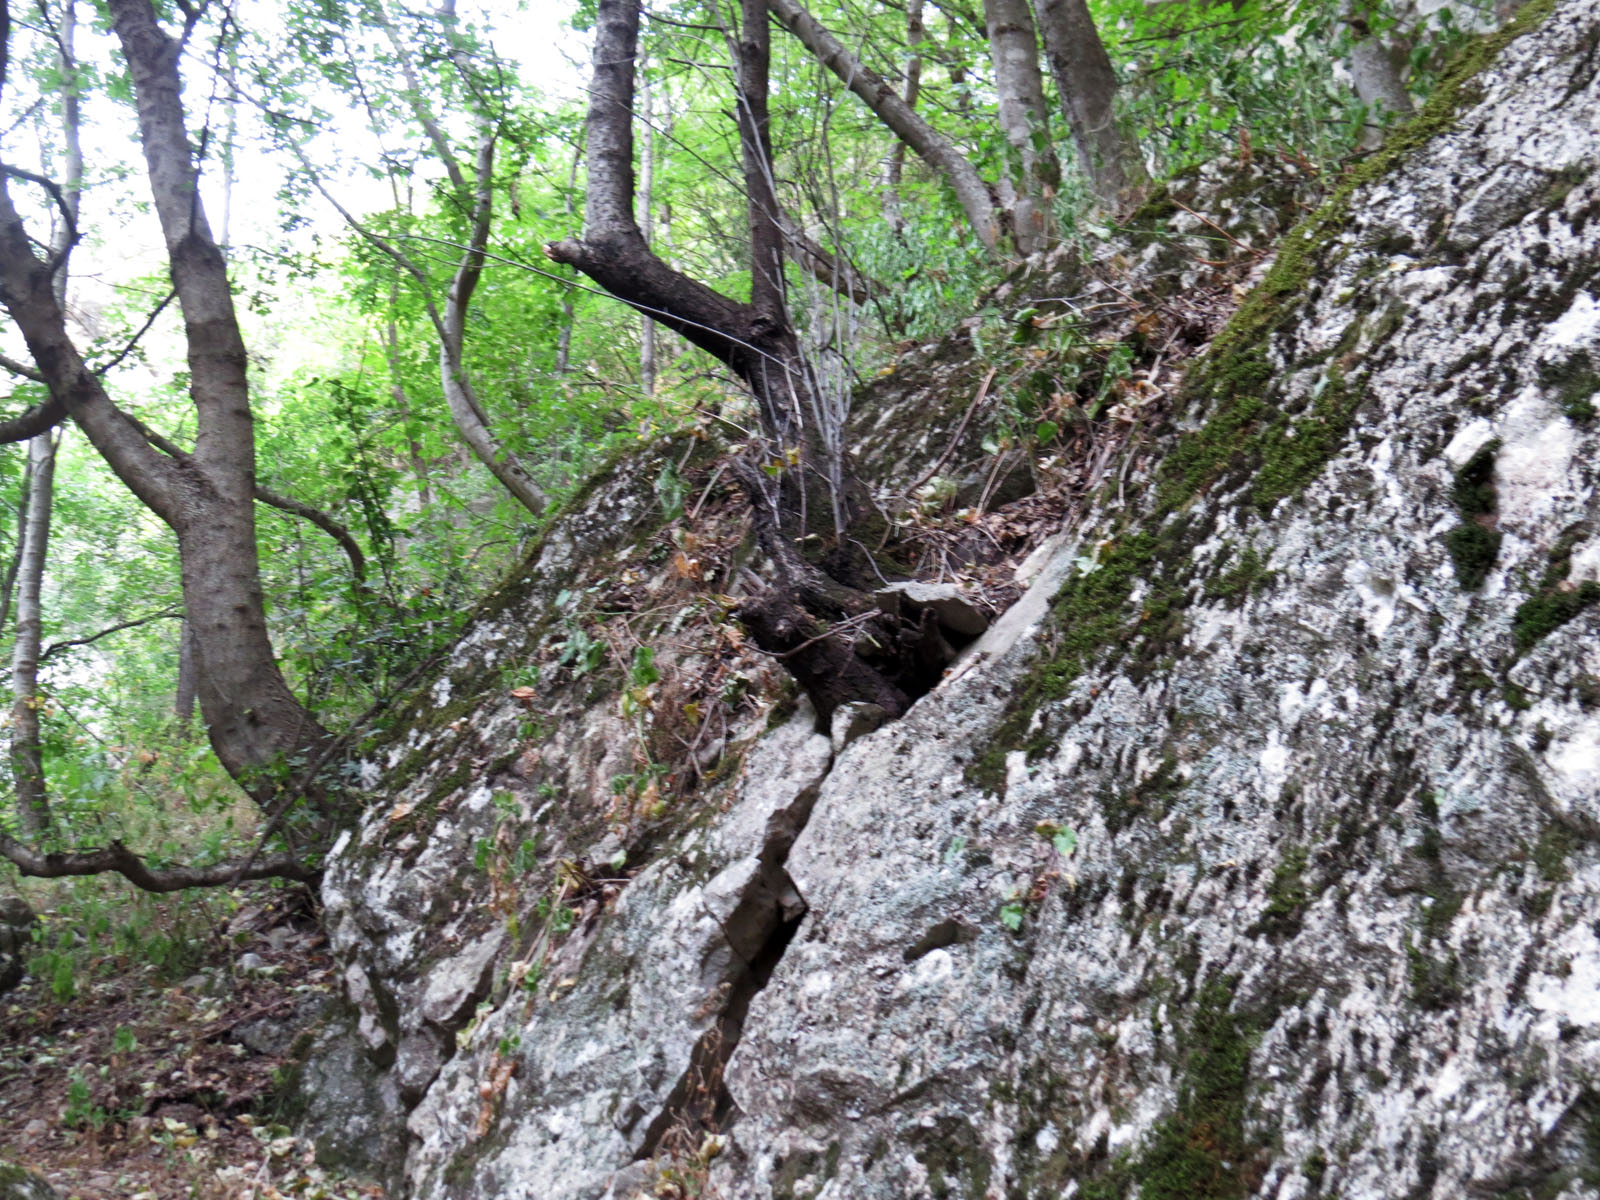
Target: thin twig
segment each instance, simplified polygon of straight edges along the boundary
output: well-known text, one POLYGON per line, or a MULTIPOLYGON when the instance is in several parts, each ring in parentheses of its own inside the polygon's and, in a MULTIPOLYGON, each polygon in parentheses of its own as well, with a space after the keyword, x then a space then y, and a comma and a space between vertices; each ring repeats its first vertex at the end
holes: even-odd
POLYGON ((973 400, 969 406, 945 450, 927 471, 913 483, 904 489, 907 496, 914 492, 936 474, 958 445, 971 419, 986 397, 990 385, 998 370, 998 364, 990 368, 981 383, 973 400))
POLYGON ((776 653, 771 656, 780 659, 787 658, 815 644, 826 640, 836 634, 851 628, 865 625, 868 621, 882 615, 878 610, 871 610, 836 622, 822 633, 788 650, 776 653))
MULTIPOLYGON (((1255 258, 1263 257, 1267 251, 1248 246, 1210 218, 1196 211, 1174 198, 1170 201, 1177 207, 1195 217, 1219 233, 1229 241, 1255 258)), ((1207 264, 1211 265, 1226 265, 1224 264, 1207 264)))
POLYGON ((144 323, 132 336, 121 351, 105 363, 93 368, 93 374, 101 376, 122 362, 136 347, 166 307, 176 297, 176 289, 169 291, 151 312, 144 323))
POLYGON ((122 622, 85 637, 53 643, 40 653, 38 661, 41 666, 56 653, 73 647, 88 645, 120 631, 142 626, 163 619, 182 618, 182 609, 169 609, 151 615, 122 622))

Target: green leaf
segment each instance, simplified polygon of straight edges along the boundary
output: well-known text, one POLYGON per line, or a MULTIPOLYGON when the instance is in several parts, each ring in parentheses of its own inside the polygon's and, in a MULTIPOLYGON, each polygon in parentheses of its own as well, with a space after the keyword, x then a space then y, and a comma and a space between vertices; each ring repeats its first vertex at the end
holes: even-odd
POLYGON ((686 494, 686 484, 677 473, 673 464, 669 461, 663 467, 655 482, 655 491, 667 520, 673 522, 684 514, 684 501, 686 494))

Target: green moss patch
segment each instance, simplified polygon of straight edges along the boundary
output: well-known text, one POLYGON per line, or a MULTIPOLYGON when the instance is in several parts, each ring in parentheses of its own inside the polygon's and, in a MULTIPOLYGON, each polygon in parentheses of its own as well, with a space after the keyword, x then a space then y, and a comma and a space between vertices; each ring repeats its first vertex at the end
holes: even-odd
MULTIPOLYGON (((1228 463, 1255 458, 1277 478, 1253 497, 1260 508, 1314 476, 1338 448, 1355 408, 1348 394, 1320 407, 1316 446, 1289 448, 1285 443, 1302 433, 1266 403, 1272 376, 1265 347, 1272 333, 1287 326, 1304 297, 1326 246, 1349 226, 1355 193, 1364 186, 1383 178, 1434 137, 1452 127, 1459 113, 1482 97, 1471 81, 1514 39, 1542 24, 1554 9, 1555 0, 1530 0, 1503 28, 1472 43, 1445 72, 1436 91, 1416 118, 1392 132, 1380 150, 1350 173, 1319 210, 1286 237, 1270 272, 1241 306, 1185 389, 1186 407, 1210 406, 1214 412, 1206 426, 1176 455, 1167 490, 1169 503, 1219 474, 1228 463)), ((1395 330, 1395 313, 1385 313, 1373 335, 1374 343, 1395 330)))
POLYGON ((1497 558, 1502 539, 1500 532, 1474 523, 1468 523, 1453 528, 1446 534, 1446 547, 1459 584, 1463 590, 1477 590, 1485 581, 1497 558))
POLYGON ((1125 794, 1107 793, 1100 802, 1109 833, 1116 834, 1139 818, 1147 817, 1155 821, 1161 820, 1169 810, 1173 799, 1184 786, 1184 782, 1178 775, 1178 761, 1170 751, 1152 775, 1125 794))
POLYGON ((1264 568, 1264 560, 1254 547, 1250 546, 1241 554, 1237 563, 1227 570, 1219 572, 1206 586, 1205 592, 1207 599, 1224 599, 1230 608, 1238 608, 1250 594, 1269 586, 1275 577, 1274 573, 1264 568))
POLYGON ((1420 1010, 1434 1012, 1447 1010, 1459 1004, 1464 994, 1460 976, 1461 971, 1459 958, 1454 952, 1438 947, 1408 943, 1406 950, 1411 1000, 1420 1010))
POLYGON ((985 1200, 993 1172, 993 1163, 976 1130, 967 1120, 959 1116, 947 1115, 917 1130, 913 1137, 914 1155, 927 1171, 927 1195, 934 1200, 985 1200))
POLYGON ((1567 623, 1600 600, 1600 583, 1586 581, 1573 591, 1549 590, 1532 597, 1520 605, 1513 618, 1513 631, 1519 649, 1527 650, 1554 630, 1567 623))
POLYGON ((1262 1143, 1246 1130, 1250 1059, 1259 1031, 1255 1023, 1230 1010, 1233 989, 1229 981, 1215 980, 1199 991, 1183 1062, 1176 1110, 1152 1131, 1130 1173, 1140 1182, 1139 1200, 1236 1200, 1252 1192, 1261 1172, 1262 1143))
POLYGON ((1494 480, 1494 462, 1502 443, 1497 439, 1489 442, 1466 461, 1453 475, 1451 501, 1464 518, 1493 514, 1498 507, 1494 480))
POLYGON ((1519 650, 1526 651, 1556 629, 1572 620, 1600 600, 1600 583, 1587 581, 1575 586, 1569 582, 1572 552, 1590 531, 1587 525, 1580 524, 1567 529, 1549 553, 1546 567, 1535 593, 1519 606, 1513 618, 1513 633, 1519 650))
MULTIPOLYGON (((1099 553, 1093 570, 1076 572, 1061 586, 1053 610, 1054 637, 1016 691, 988 750, 967 767, 968 780, 992 792, 1003 788, 1005 755, 1012 749, 1044 750, 1049 735, 1033 729, 1033 716, 1042 704, 1062 697, 1091 665, 1112 656, 1133 656, 1131 675, 1136 682, 1173 652, 1181 639, 1196 533, 1187 533, 1186 513, 1201 495, 1221 485, 1244 490, 1245 502, 1263 516, 1317 478, 1343 446, 1364 395, 1364 376, 1347 377, 1341 364, 1332 362, 1317 394, 1297 411, 1284 410, 1268 348, 1272 335, 1292 325, 1331 246, 1351 224, 1355 192, 1389 174, 1425 143, 1452 126, 1460 112, 1480 98, 1470 81, 1514 39, 1545 21, 1556 0, 1530 0, 1501 30, 1475 41, 1444 74, 1434 94, 1417 118, 1392 133, 1381 150, 1352 171, 1319 210, 1284 238, 1273 265, 1188 377, 1178 407, 1208 414, 1202 428, 1183 436, 1158 469, 1154 499, 1140 523, 1160 533, 1125 532, 1099 553), (1130 601, 1139 585, 1146 585, 1143 602, 1136 611, 1130 601)), ((1369 347, 1395 335, 1405 311, 1392 304, 1365 333, 1355 321, 1351 348, 1364 340, 1369 347)), ((1459 539, 1468 579, 1494 559, 1483 535, 1468 534, 1459 539)), ((1530 628, 1550 619, 1543 614, 1530 614, 1530 628)))
POLYGON ((1287 937, 1299 932, 1312 897, 1304 878, 1310 855, 1305 847, 1297 846, 1288 849, 1279 865, 1275 869, 1268 890, 1268 901, 1260 916, 1249 931, 1251 936, 1287 937))
POLYGON ((1494 463, 1502 442, 1496 439, 1486 444, 1454 473, 1451 494, 1452 501, 1463 522, 1446 534, 1446 547, 1459 583, 1463 590, 1476 590, 1484 583, 1498 556, 1503 535, 1491 525, 1497 509, 1497 496, 1494 480, 1494 463))
POLYGON ((1531 851, 1530 856, 1542 881, 1553 883, 1563 882, 1571 878, 1567 860, 1578 847, 1578 839, 1568 828, 1557 824, 1550 824, 1541 834, 1531 851))

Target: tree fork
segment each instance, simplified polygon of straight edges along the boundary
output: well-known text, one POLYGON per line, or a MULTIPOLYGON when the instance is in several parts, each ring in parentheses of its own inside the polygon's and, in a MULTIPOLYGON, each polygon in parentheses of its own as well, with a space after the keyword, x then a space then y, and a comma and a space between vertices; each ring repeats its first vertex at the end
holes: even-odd
POLYGON ((824 718, 847 699, 870 700, 898 716, 911 700, 894 679, 901 672, 893 618, 875 613, 873 600, 850 570, 837 570, 837 579, 806 559, 797 547, 820 534, 842 546, 867 499, 835 439, 833 453, 818 427, 817 382, 788 321, 783 264, 784 235, 772 167, 767 105, 769 34, 768 0, 740 0, 740 29, 729 38, 737 63, 737 118, 746 188, 752 263, 751 302, 735 301, 672 268, 650 250, 636 221, 632 127, 640 3, 636 0, 601 0, 597 11, 593 80, 585 132, 589 156, 584 233, 544 247, 551 260, 575 267, 613 295, 670 328, 729 367, 752 390, 767 445, 759 462, 748 458, 733 467, 749 499, 757 538, 774 566, 778 582, 747 602, 741 613, 759 646, 777 655, 813 697, 824 718), (843 617, 878 630, 872 643, 886 650, 881 664, 856 653, 855 642, 829 632, 826 622, 843 617))

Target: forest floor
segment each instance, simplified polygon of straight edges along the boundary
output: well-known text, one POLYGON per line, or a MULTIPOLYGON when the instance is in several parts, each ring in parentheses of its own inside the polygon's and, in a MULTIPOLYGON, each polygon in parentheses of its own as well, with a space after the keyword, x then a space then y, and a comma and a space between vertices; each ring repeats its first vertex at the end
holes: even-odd
POLYGON ((79 983, 59 983, 36 968, 19 988, 0 999, 0 1157, 37 1172, 68 1198, 83 1200, 252 1200, 375 1200, 381 1190, 335 1177, 315 1166, 310 1146, 292 1136, 287 1100, 295 1042, 318 1018, 333 990, 332 966, 326 943, 300 894, 248 891, 230 919, 188 948, 187 976, 175 983, 151 964, 105 959, 73 962, 79 983))

